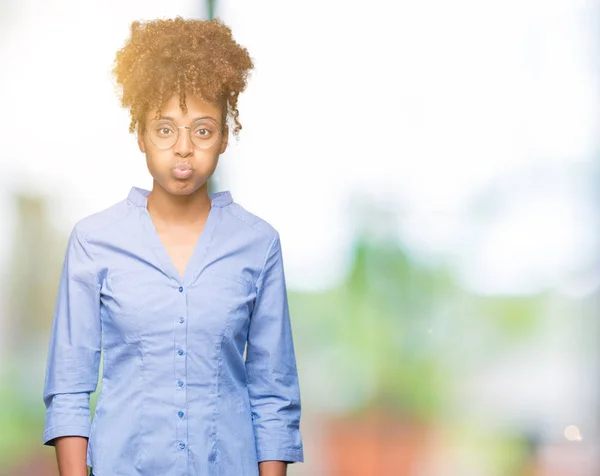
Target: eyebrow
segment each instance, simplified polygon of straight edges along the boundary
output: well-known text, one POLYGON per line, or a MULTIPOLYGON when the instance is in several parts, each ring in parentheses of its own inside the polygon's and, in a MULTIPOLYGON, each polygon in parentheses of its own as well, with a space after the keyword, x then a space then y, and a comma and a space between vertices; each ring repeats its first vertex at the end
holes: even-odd
MULTIPOLYGON (((211 116, 203 116, 199 117, 193 118, 191 122, 193 123, 200 120, 206 119, 210 119, 214 121, 214 122, 218 122, 216 119, 211 116)), ((159 120, 169 120, 173 122, 176 122, 174 118, 169 116, 161 116, 160 115, 159 120)))

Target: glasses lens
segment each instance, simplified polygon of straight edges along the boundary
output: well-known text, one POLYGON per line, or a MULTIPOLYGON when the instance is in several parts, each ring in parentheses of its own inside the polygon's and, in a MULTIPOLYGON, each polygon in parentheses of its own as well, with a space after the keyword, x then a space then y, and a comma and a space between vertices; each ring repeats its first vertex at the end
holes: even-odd
POLYGON ((178 136, 178 129, 174 124, 168 121, 151 121, 148 126, 148 132, 151 140, 158 148, 165 149, 172 147, 176 143, 178 136))
POLYGON ((217 123, 209 119, 202 119, 192 124, 190 131, 191 140, 196 147, 203 148, 212 147, 218 139, 220 133, 220 129, 217 124, 217 123))

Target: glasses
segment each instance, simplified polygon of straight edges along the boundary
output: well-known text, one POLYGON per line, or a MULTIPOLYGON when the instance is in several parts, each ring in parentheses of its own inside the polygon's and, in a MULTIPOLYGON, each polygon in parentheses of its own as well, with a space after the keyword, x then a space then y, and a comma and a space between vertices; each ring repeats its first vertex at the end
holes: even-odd
POLYGON ((220 128, 216 122, 210 119, 201 119, 196 121, 190 126, 176 126, 171 120, 165 120, 160 119, 150 121, 147 125, 146 130, 152 143, 159 149, 168 149, 174 146, 179 139, 180 129, 188 129, 189 136, 192 143, 195 147, 204 149, 209 148, 217 142, 221 133, 220 128))

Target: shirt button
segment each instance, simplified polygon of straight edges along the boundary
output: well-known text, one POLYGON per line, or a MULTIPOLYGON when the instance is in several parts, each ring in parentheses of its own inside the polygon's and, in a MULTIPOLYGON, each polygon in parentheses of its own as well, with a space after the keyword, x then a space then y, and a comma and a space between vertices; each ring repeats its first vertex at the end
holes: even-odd
POLYGON ((178 414, 179 418, 183 418, 184 414, 184 412, 180 411, 176 414, 178 414))
POLYGON ((183 288, 181 285, 179 288, 179 292, 183 292, 183 288))
POLYGON ((183 450, 184 448, 185 450, 185 446, 186 446, 184 442, 180 442, 179 444, 179 448, 183 450))
POLYGON ((177 384, 179 387, 183 387, 184 383, 183 381, 179 380, 178 380, 177 384))
POLYGON ((179 317, 179 322, 182 323, 184 322, 184 317, 179 317))
POLYGON ((181 349, 180 348, 177 352, 180 356, 184 354, 184 351, 181 349))

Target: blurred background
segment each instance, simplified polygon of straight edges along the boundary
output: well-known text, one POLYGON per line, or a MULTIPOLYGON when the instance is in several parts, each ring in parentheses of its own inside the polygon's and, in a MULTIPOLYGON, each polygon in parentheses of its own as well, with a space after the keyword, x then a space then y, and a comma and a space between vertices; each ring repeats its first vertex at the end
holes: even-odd
POLYGON ((0 236, 0 476, 57 476, 54 449, 41 446, 45 412, 42 397, 47 350, 59 277, 69 232, 77 220, 124 199, 133 185, 151 189, 151 178, 129 128, 128 112, 120 108, 110 72, 115 52, 124 44, 132 20, 176 16, 223 19, 254 58, 256 69, 239 105, 243 131, 222 157, 210 189, 231 191, 235 200, 276 227, 282 240, 302 397, 305 463, 290 465, 289 476, 588 476, 600 474, 600 320, 600 186, 600 80, 600 0, 300 1, 102 0, 2 0, 0 7, 0 218, 4 231, 0 236))

